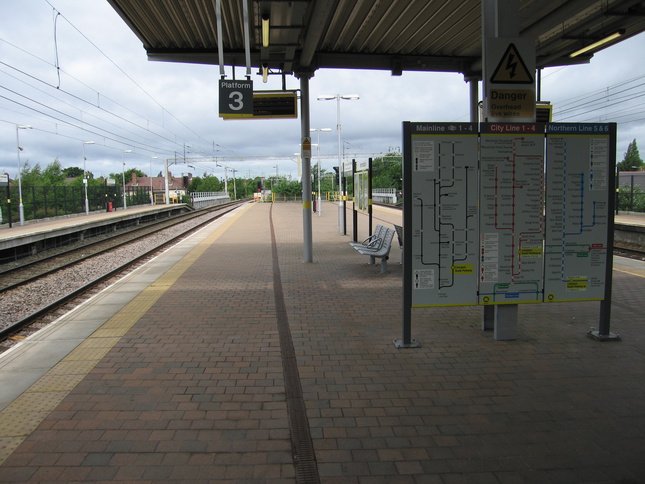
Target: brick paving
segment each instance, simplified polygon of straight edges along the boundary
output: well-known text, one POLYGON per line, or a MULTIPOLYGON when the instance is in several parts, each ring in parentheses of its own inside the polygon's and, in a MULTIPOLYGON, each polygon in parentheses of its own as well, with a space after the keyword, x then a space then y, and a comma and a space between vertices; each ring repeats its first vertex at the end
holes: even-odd
MULTIPOLYGON (((252 482, 291 483, 296 481, 273 285, 269 215, 272 211, 285 306, 321 483, 645 483, 645 352, 641 304, 644 266, 615 267, 612 330, 622 335, 620 342, 599 343, 586 337, 587 330, 597 330, 598 302, 520 305, 517 341, 495 342, 490 332, 481 332, 481 307, 426 308, 413 310, 412 335, 422 346, 416 349, 396 349, 391 341, 401 336, 401 267, 399 249, 394 247, 385 276, 348 245, 350 237, 338 235, 336 206, 324 204, 322 217, 314 216, 314 263, 303 264, 301 204, 256 204, 222 233, 8 458, 0 468, 0 482, 252 482)), ((376 210, 377 223, 400 221, 398 214, 376 210)))

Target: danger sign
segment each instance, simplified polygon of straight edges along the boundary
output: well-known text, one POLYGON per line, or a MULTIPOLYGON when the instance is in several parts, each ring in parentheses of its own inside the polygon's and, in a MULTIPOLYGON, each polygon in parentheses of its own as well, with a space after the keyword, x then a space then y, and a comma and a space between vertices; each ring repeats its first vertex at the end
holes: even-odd
POLYGON ((311 148, 311 138, 309 137, 304 137, 304 138, 302 142, 302 157, 305 158, 311 158, 311 153, 312 155, 311 148))
POLYGON ((490 83, 519 84, 533 84, 534 78, 532 74, 528 69, 524 61, 518 51, 514 43, 510 43, 501 59, 490 78, 490 83))
POLYGON ((485 83, 485 119, 490 122, 508 121, 523 122, 535 122, 535 50, 534 41, 520 38, 486 38, 484 79, 485 83))

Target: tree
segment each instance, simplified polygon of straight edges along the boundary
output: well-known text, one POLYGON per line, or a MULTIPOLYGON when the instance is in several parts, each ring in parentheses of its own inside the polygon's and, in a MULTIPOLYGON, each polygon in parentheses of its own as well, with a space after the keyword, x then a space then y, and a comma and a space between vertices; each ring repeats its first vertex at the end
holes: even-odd
POLYGON ((295 181, 288 181, 282 177, 273 187, 273 192, 285 195, 285 196, 292 197, 302 194, 302 186, 299 182, 295 181))
POLYGON ((223 185, 222 181, 218 178, 212 175, 207 175, 203 177, 194 177, 190 185, 189 190, 192 192, 215 192, 223 190, 223 185))
POLYGON ((41 185, 46 186, 58 186, 65 185, 65 181, 66 177, 63 171, 61 163, 56 159, 51 163, 43 170, 41 175, 42 179, 41 181, 41 185))
POLYGON ((398 154, 390 153, 383 157, 374 159, 372 163, 372 184, 373 188, 395 188, 398 190, 402 190, 402 157, 398 154))
MULTIPOLYGON (((87 181, 88 186, 105 186, 105 181, 101 178, 95 179, 92 174, 88 172, 88 177, 87 181)), ((69 182, 69 186, 83 186, 83 178, 82 174, 78 176, 73 180, 69 182)))
POLYGON ((63 174, 64 174, 66 178, 73 178, 82 177, 83 173, 83 169, 78 167, 69 167, 63 169, 63 174))
POLYGON ((32 186, 64 186, 66 177, 61 166, 60 162, 56 159, 42 170, 38 162, 32 169, 30 166, 28 161, 23 164, 21 171, 21 184, 23 187, 32 186))
POLYGON ((617 164, 618 169, 621 171, 638 171, 642 170, 644 163, 640 156, 637 145, 636 138, 633 141, 629 143, 627 151, 624 155, 623 161, 617 164))
MULTIPOLYGON (((40 185, 41 171, 40 165, 37 163, 32 169, 28 161, 22 165, 21 170, 21 183, 22 187, 35 186, 40 185)), ((18 186, 18 179, 14 179, 12 183, 13 185, 18 186)))

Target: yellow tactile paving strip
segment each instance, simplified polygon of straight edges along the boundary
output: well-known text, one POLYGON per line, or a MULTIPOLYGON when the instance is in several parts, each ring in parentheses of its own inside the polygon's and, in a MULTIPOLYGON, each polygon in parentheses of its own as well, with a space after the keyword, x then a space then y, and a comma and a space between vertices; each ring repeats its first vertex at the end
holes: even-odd
POLYGON ((118 312, 91 335, 13 402, 0 412, 0 466, 13 452, 63 400, 103 358, 113 347, 176 281, 236 219, 240 217, 251 205, 246 205, 222 225, 219 230, 210 235, 118 312))

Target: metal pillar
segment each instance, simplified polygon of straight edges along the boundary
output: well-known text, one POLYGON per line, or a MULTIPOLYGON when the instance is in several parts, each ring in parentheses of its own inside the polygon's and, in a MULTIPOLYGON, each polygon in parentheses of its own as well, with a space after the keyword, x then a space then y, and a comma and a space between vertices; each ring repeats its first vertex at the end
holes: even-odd
MULTIPOLYGON (((606 247, 605 286, 604 300, 600 301, 599 327, 598 331, 592 331, 588 332, 588 336, 601 342, 610 341, 617 341, 621 340, 620 334, 610 332, 613 279, 614 224, 614 211, 615 195, 613 192, 616 185, 616 173, 612 168, 616 163, 615 155, 613 155, 609 162, 608 176, 608 219, 606 247)), ((611 139, 612 141, 609 150, 611 154, 616 154, 616 128, 614 124, 611 139)))
POLYGON ((411 251, 407 250, 411 247, 413 221, 412 220, 412 198, 411 194, 412 186, 412 164, 406 162, 406 153, 411 153, 411 134, 409 122, 404 122, 403 125, 403 191, 404 195, 403 200, 403 238, 404 242, 403 257, 403 289, 402 300, 403 304, 402 319, 402 332, 401 339, 392 340, 396 348, 417 348, 421 345, 411 336, 412 310, 412 260, 411 251))
MULTIPOLYGON (((306 157, 303 150, 302 163, 302 178, 303 214, 303 262, 308 263, 313 262, 312 233, 312 201, 311 178, 311 149, 306 157)), ((310 115, 309 92, 309 80, 311 73, 307 72, 297 74, 300 80, 301 98, 301 140, 310 137, 310 115)))
MULTIPOLYGON (((482 53, 484 73, 483 78, 483 96, 486 96, 487 75, 486 70, 486 46, 487 38, 496 37, 519 37, 519 0, 482 0, 482 29, 483 39, 482 44, 483 48, 482 53)), ((497 305, 493 307, 485 307, 482 322, 482 329, 491 329, 491 325, 494 326, 494 339, 499 340, 511 340, 516 339, 518 306, 513 304, 497 305)))

